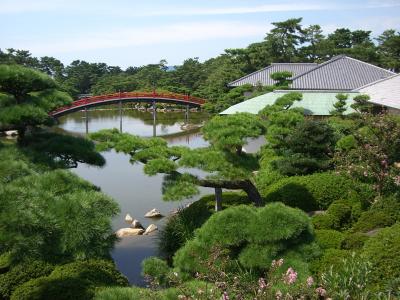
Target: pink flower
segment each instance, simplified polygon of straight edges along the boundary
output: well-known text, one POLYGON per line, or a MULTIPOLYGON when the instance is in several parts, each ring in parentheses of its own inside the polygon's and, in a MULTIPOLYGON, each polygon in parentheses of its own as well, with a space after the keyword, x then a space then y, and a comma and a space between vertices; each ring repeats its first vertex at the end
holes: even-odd
POLYGON ((396 176, 394 179, 396 185, 399 186, 400 186, 400 176, 396 176))
POLYGON ((310 287, 314 284, 314 280, 313 277, 309 276, 306 281, 307 282, 307 286, 310 287))
POLYGON ((289 284, 293 284, 297 279, 297 272, 296 272, 290 267, 289 267, 284 277, 284 279, 285 283, 291 285, 289 284))
POLYGON ((261 289, 265 289, 267 286, 266 282, 265 282, 264 278, 259 278, 258 282, 260 290, 261 289))
POLYGON ((279 259, 277 263, 278 267, 282 266, 284 262, 283 258, 282 257, 281 259, 279 259))
POLYGON ((222 299, 225 300, 229 300, 229 296, 228 296, 227 292, 224 292, 222 296, 222 299))
POLYGON ((323 297, 326 296, 326 290, 324 288, 320 287, 319 287, 315 290, 318 295, 323 297))

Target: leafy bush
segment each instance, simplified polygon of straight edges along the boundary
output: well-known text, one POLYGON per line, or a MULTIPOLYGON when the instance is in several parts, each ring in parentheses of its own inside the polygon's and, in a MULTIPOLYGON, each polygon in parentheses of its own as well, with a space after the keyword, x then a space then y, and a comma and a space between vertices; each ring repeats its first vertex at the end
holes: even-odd
POLYGON ((342 249, 353 250, 357 250, 362 249, 362 248, 369 237, 365 234, 357 232, 353 233, 350 233, 344 237, 341 247, 342 249))
POLYGON ((382 229, 377 235, 370 238, 365 244, 362 252, 365 256, 372 264, 372 283, 378 287, 384 287, 389 281, 400 277, 400 261, 399 257, 400 249, 400 222, 390 227, 382 229))
POLYGON ((330 204, 336 200, 351 198, 360 201, 368 201, 372 193, 368 194, 369 188, 365 185, 357 185, 354 181, 347 177, 332 173, 319 173, 305 176, 295 176, 282 179, 268 187, 259 185, 260 190, 266 201, 267 202, 274 202, 278 201, 290 206, 300 208, 306 211, 310 211, 323 209, 324 210, 328 208, 330 204))
POLYGON ((150 277, 151 280, 158 286, 164 286, 164 287, 168 285, 168 275, 170 271, 167 262, 163 260, 156 257, 152 257, 145 259, 142 263, 142 276, 146 277, 150 277))
POLYGON ((348 204, 346 202, 342 201, 339 200, 332 203, 329 207, 327 211, 327 214, 331 215, 333 217, 334 221, 334 228, 336 229, 340 229, 347 228, 351 223, 352 211, 352 207, 348 204))
POLYGON ((321 274, 330 270, 331 266, 336 266, 342 263, 342 260, 348 257, 351 253, 351 252, 347 250, 335 249, 330 248, 332 249, 326 249, 322 256, 315 260, 310 264, 310 268, 313 273, 317 275, 321 275, 321 274))
MULTIPOLYGON (((173 256, 178 249, 187 241, 193 238, 195 229, 201 227, 214 211, 215 200, 214 195, 208 195, 203 197, 186 208, 180 209, 176 215, 170 217, 166 223, 165 227, 160 232, 158 245, 161 255, 165 257, 170 263, 173 256)), ((248 203, 248 198, 244 194, 231 192, 222 194, 222 209, 239 204, 248 203)))
POLYGON ((391 216, 386 214, 384 211, 374 210, 368 210, 370 211, 363 212, 360 217, 357 223, 353 226, 352 230, 354 231, 367 232, 372 230, 375 229, 389 226, 395 223, 395 221, 391 216))
POLYGON ((279 256, 284 256, 286 251, 299 245, 312 243, 312 229, 309 217, 300 210, 288 207, 280 203, 273 203, 259 209, 243 205, 229 208, 212 216, 195 234, 195 238, 187 242, 176 254, 174 258, 174 265, 185 273, 193 273, 197 271, 208 272, 202 264, 213 252, 215 248, 219 248, 230 257, 229 263, 235 268, 238 262, 245 268, 268 269, 272 260, 279 256))
POLYGON ((89 183, 79 178, 75 175, 67 171, 56 170, 22 177, 11 182, 0 189, 0 243, 5 251, 12 251, 14 261, 25 259, 36 259, 57 262, 85 258, 108 257, 115 238, 112 232, 110 220, 118 211, 118 206, 111 198, 99 192, 89 183))
POLYGON ((36 300, 57 299, 61 300, 86 299, 93 299, 95 288, 103 286, 127 286, 129 281, 117 270, 112 262, 101 260, 91 260, 76 262, 56 267, 52 273, 46 277, 42 277, 28 281, 17 288, 12 295, 10 299, 21 300, 36 300))
POLYGON ((315 233, 316 238, 316 242, 319 244, 322 249, 328 249, 332 248, 336 249, 340 249, 342 242, 344 238, 344 234, 338 231, 332 230, 316 230, 315 233))
POLYGON ((31 261, 19 264, 11 268, 7 273, 0 275, 0 299, 9 299, 13 291, 20 285, 32 279, 48 275, 53 271, 54 268, 55 267, 45 262, 39 261, 31 261))
POLYGON ((312 218, 312 222, 315 229, 324 230, 324 229, 327 230, 334 228, 335 221, 333 216, 325 212, 325 213, 314 215, 312 218))

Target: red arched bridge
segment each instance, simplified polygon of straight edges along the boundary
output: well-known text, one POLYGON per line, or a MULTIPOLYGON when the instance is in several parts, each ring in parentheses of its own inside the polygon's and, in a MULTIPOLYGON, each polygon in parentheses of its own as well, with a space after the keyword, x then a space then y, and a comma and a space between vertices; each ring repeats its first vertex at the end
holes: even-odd
POLYGON ((148 92, 122 92, 118 93, 89 97, 77 100, 68 105, 59 108, 50 112, 50 116, 56 117, 87 108, 92 107, 111 104, 131 102, 146 102, 153 103, 157 102, 178 104, 190 107, 201 107, 207 100, 200 98, 176 93, 148 92))

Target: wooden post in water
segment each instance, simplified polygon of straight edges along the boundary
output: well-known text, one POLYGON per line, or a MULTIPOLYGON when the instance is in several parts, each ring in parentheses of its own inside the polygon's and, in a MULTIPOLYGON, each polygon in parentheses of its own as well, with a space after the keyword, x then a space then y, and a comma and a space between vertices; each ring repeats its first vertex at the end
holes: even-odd
POLYGON ((122 102, 120 99, 119 104, 119 108, 120 124, 120 131, 122 134, 122 102))
POLYGON ((215 211, 217 212, 222 210, 222 188, 215 188, 215 211))
POLYGON ((153 100, 153 106, 152 104, 153 108, 153 137, 156 137, 156 102, 157 101, 153 100))
POLYGON ((88 108, 86 106, 85 109, 85 124, 86 134, 88 134, 89 130, 88 128, 89 116, 88 108))
POLYGON ((188 123, 189 121, 189 105, 186 105, 185 116, 185 122, 188 123))

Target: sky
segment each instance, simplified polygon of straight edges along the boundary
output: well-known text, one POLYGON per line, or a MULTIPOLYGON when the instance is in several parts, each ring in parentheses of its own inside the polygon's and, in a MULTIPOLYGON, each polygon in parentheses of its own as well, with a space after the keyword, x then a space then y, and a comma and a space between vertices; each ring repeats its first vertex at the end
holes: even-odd
POLYGON ((223 53, 226 48, 244 48, 250 43, 262 41, 266 34, 272 27, 271 23, 295 17, 303 17, 303 25, 319 24, 327 34, 341 27, 369 30, 377 37, 383 30, 392 28, 400 31, 400 0, 337 0, 333 1, 315 0, 278 1, 260 0, 82 0, 0 0, 0 49, 12 48, 28 50, 35 56, 50 56, 60 59, 65 65, 77 59, 93 62, 103 62, 125 68, 129 66, 140 66, 166 59, 169 65, 180 65, 186 58, 198 57, 202 61, 223 53))

